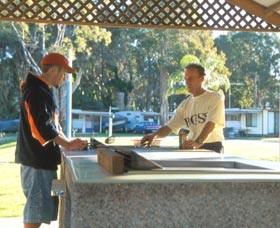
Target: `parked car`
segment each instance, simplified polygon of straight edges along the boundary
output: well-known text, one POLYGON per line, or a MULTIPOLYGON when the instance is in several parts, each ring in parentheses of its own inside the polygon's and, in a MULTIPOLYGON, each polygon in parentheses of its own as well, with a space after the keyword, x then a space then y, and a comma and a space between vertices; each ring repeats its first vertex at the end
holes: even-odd
MULTIPOLYGON (((126 124, 120 124, 116 125, 113 125, 113 127, 112 131, 115 133, 123 133, 127 132, 126 124)), ((104 126, 102 129, 102 130, 104 133, 108 133, 109 129, 109 126, 104 126)))
POLYGON ((149 133, 154 132, 160 128, 161 126, 154 122, 144 121, 146 122, 139 122, 135 127, 133 131, 135 133, 145 134, 149 133))
POLYGON ((116 112, 115 115, 119 115, 124 117, 127 118, 128 121, 126 125, 127 125, 127 129, 129 132, 133 132, 134 129, 139 122, 153 122, 157 123, 160 118, 160 113, 148 111, 118 111, 120 112, 116 112))
POLYGON ((13 120, 4 120, 0 121, 0 132, 10 133, 14 133, 18 131, 19 123, 19 119, 15 119, 13 120))

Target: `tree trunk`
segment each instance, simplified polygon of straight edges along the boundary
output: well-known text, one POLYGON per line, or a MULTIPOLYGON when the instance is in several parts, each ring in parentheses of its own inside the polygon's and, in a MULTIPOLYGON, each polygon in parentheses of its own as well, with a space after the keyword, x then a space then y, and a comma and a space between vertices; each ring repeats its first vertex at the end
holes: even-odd
POLYGON ((169 117, 168 118, 169 110, 167 94, 168 84, 167 82, 168 78, 168 73, 166 69, 165 68, 161 68, 160 71, 160 75, 161 81, 160 86, 161 100, 160 110, 161 116, 161 125, 165 124, 168 121, 169 117))
POLYGON ((168 91, 168 71, 166 67, 167 57, 167 44, 165 35, 164 34, 161 40, 161 53, 160 51, 161 56, 161 60, 163 60, 159 63, 160 75, 160 105, 161 121, 161 125, 165 124, 168 120, 169 109, 168 104, 167 89, 168 91))

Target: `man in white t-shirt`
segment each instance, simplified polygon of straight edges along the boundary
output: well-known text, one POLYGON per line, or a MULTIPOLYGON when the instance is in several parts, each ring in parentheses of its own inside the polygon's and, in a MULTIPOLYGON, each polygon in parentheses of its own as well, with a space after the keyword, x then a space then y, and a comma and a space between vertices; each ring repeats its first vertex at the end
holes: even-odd
POLYGON ((188 90, 191 95, 182 102, 178 107, 173 117, 162 127, 157 131, 153 133, 145 135, 141 140, 141 144, 150 144, 154 139, 166 137, 168 135, 172 132, 178 134, 179 130, 184 127, 188 129, 189 133, 186 140, 183 145, 183 149, 197 149, 199 148, 212 150, 221 153, 223 149, 222 141, 224 140, 223 130, 225 123, 224 98, 223 96, 216 92, 207 90, 202 86, 205 79, 205 70, 200 64, 189 64, 185 69, 185 80, 188 90))

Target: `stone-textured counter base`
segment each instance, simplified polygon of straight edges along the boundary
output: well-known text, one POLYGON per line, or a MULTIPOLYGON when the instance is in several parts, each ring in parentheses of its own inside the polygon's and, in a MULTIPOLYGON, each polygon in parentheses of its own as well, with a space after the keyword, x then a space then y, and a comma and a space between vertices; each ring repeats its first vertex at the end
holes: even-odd
POLYGON ((280 203, 279 184, 274 184, 260 183, 256 184, 236 183, 203 183, 191 184, 186 184, 120 184, 101 184, 94 186, 89 186, 85 185, 79 187, 79 193, 75 194, 72 199, 71 214, 71 227, 75 228, 108 227, 195 227, 227 227, 231 228, 236 227, 278 227, 280 223, 280 218, 279 213, 280 203))
POLYGON ((60 220, 60 228, 104 228, 108 227, 119 228, 158 228, 171 228, 175 227, 190 228, 280 228, 280 175, 278 171, 268 173, 264 170, 253 173, 228 172, 212 173, 193 171, 184 172, 179 174, 173 173, 164 173, 149 171, 134 171, 119 175, 111 175, 98 165, 96 156, 91 152, 82 153, 67 153, 67 157, 63 157, 62 170, 62 177, 66 182, 65 194, 61 197, 60 220))
POLYGON ((110 184, 106 183, 90 184, 76 184, 70 183, 70 194, 67 196, 68 200, 68 221, 64 227, 78 228, 109 227, 149 227, 153 228, 158 227, 193 227, 197 228, 202 227, 209 228, 226 227, 231 228, 250 227, 254 228, 275 227, 279 227, 280 221, 279 211, 280 209, 280 183, 240 183, 236 182, 232 183, 227 182, 209 183, 203 183, 134 183, 110 184))

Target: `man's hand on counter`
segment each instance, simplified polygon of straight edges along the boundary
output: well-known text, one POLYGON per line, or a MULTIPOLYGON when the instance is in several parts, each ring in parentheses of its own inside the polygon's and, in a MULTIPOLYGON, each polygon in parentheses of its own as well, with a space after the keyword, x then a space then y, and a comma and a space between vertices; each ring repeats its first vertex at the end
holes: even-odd
POLYGON ((143 147, 150 146, 153 141, 155 137, 155 134, 153 133, 145 135, 144 135, 140 142, 140 146, 145 146, 143 147))
POLYGON ((154 140, 158 138, 163 138, 170 134, 171 133, 171 129, 168 126, 164 125, 164 126, 157 130, 156 132, 145 135, 143 137, 140 142, 141 145, 146 146, 151 146, 151 145, 153 141, 154 140))
POLYGON ((66 151, 79 150, 86 150, 87 148, 87 140, 82 140, 78 138, 74 138, 76 139, 72 139, 68 141, 68 143, 67 147, 64 147, 65 152, 66 151))
POLYGON ((190 140, 186 140, 183 145, 183 149, 196 149, 200 148, 203 144, 201 143, 195 142, 197 141, 190 140))

